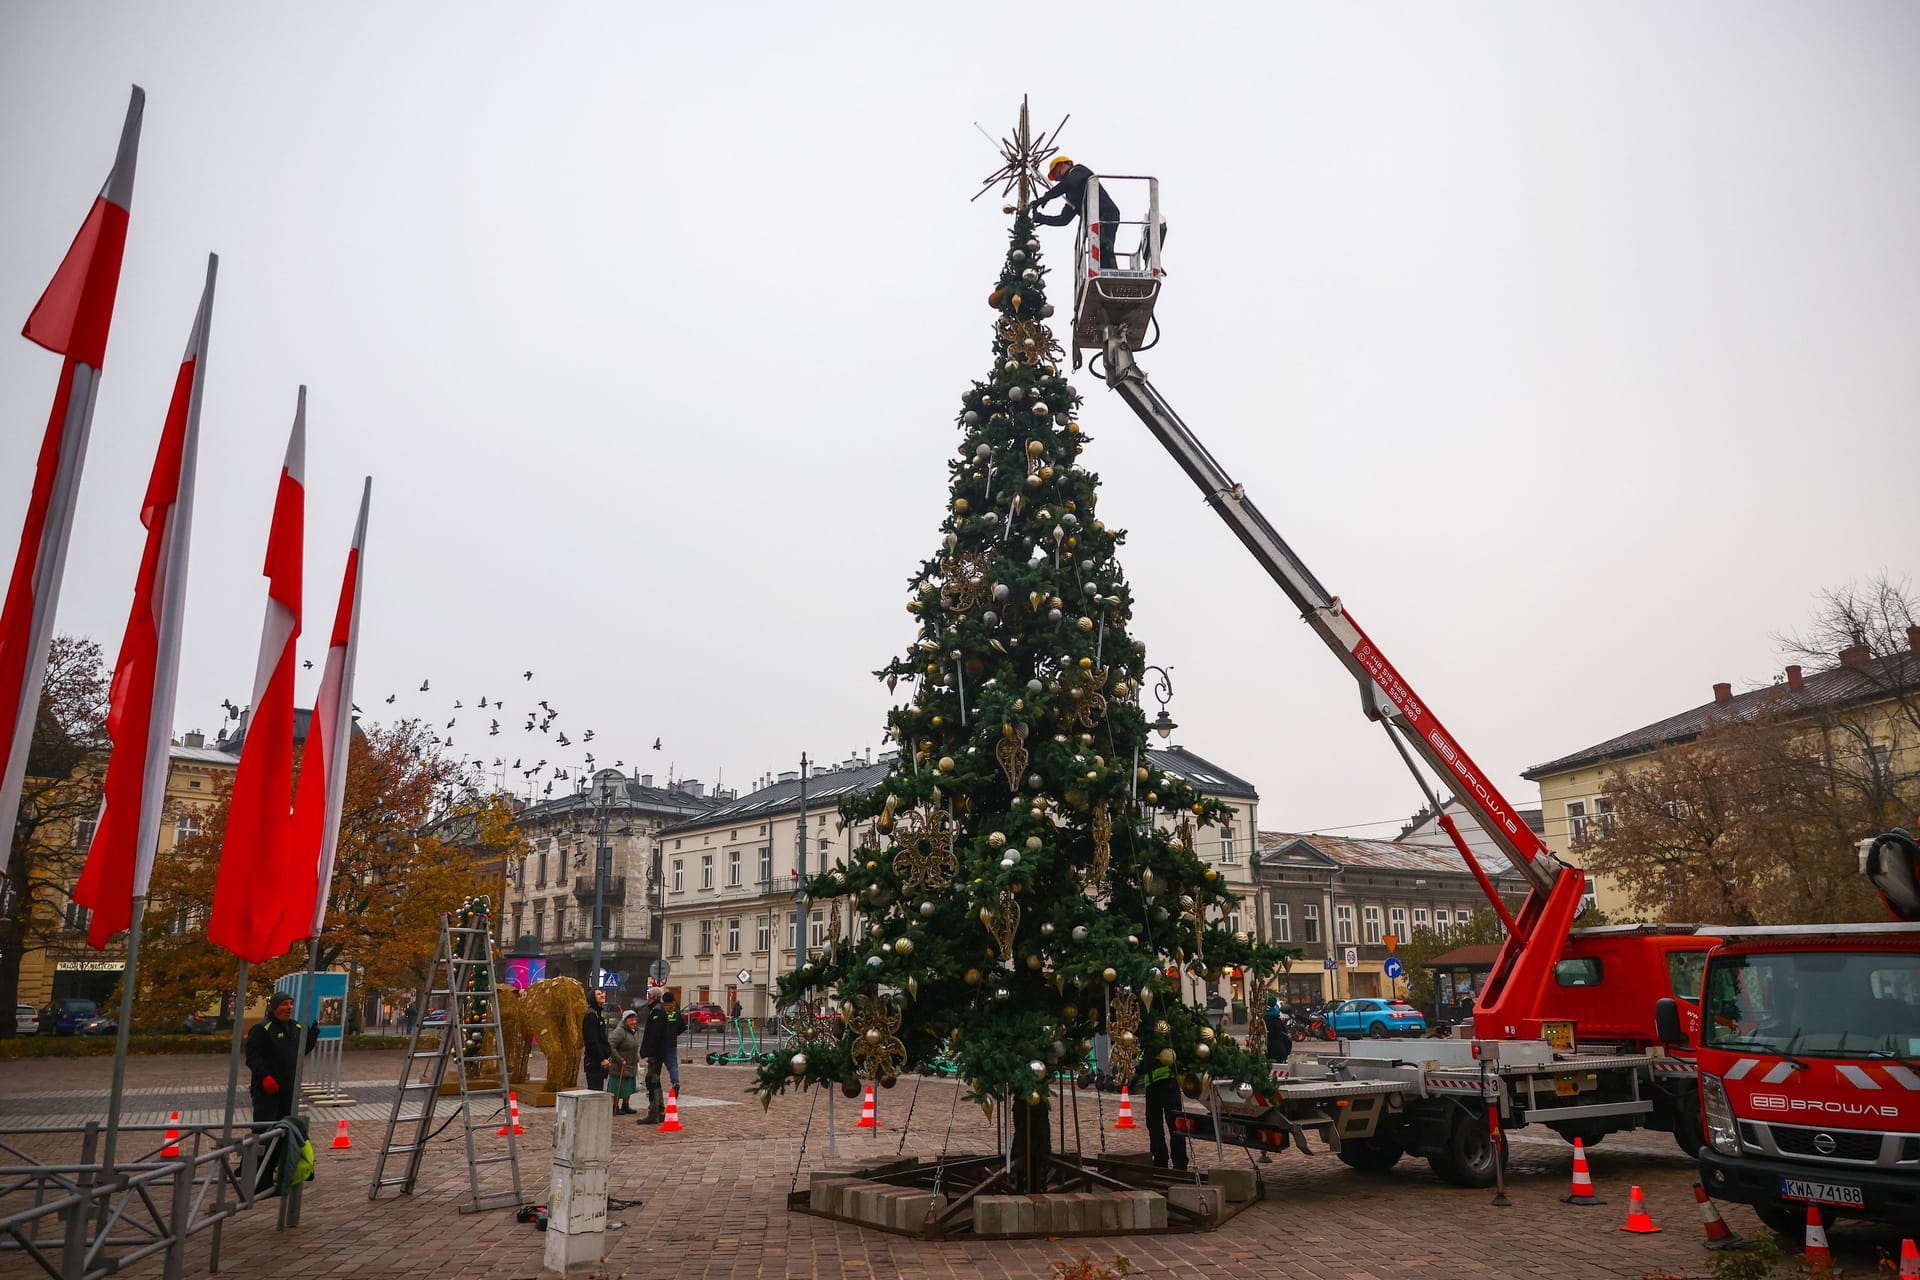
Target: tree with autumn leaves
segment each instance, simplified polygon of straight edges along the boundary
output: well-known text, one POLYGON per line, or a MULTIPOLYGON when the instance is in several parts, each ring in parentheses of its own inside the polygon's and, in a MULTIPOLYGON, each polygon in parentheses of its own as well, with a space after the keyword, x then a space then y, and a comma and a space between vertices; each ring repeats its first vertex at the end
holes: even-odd
MULTIPOLYGON (((455 766, 438 751, 426 726, 412 720, 355 733, 351 745, 338 848, 319 956, 320 969, 349 967, 363 992, 413 992, 423 983, 437 946, 442 914, 491 889, 479 866, 524 855, 524 843, 509 806, 501 799, 458 788, 455 766)), ((149 898, 136 1004, 141 1022, 167 1026, 214 1003, 233 986, 234 958, 206 939, 205 926, 212 899, 231 792, 223 783, 201 829, 156 863, 149 898)), ((305 967, 304 946, 275 961, 253 967, 249 980, 263 993, 282 975, 305 967)))

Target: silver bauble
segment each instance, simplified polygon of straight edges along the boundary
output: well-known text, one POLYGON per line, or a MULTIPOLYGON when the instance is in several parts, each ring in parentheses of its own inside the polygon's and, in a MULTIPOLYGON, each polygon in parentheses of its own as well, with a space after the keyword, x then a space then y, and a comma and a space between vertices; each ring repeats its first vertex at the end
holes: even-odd
POLYGON ((937 909, 936 904, 931 901, 924 901, 919 904, 919 913, 924 918, 932 918, 936 913, 937 909))
POLYGON ((803 1053, 796 1053, 790 1058, 789 1067, 794 1076, 803 1076, 808 1066, 808 1057, 803 1053))
POLYGON ((1036 1081, 1042 1080, 1046 1077, 1048 1069, 1045 1063, 1037 1059, 1028 1062, 1028 1068, 1036 1081))
POLYGON ((1242 1082, 1236 1087, 1236 1092, 1240 1098, 1244 1100, 1250 1098, 1255 1091, 1253 1085, 1246 1082, 1242 1082))
MULTIPOLYGON (((977 425, 980 419, 977 411, 969 408, 963 415, 963 422, 970 426, 977 425)), ((976 451, 979 456, 990 456, 991 452, 990 446, 983 445, 976 451)))
POLYGON ((1055 926, 1050 922, 1043 922, 1040 927, 1040 933, 1043 938, 1052 938, 1055 933, 1055 926))
POLYGON ((993 585, 991 594, 993 601, 997 603, 1004 602, 1008 597, 1010 593, 1009 587, 1003 583, 993 585))
POLYGON ((1079 942, 1083 942, 1087 939, 1089 931, 1084 925, 1079 926, 1075 926, 1071 933, 1072 941, 1079 942))
POLYGON ((1056 308, 1051 304, 1043 304, 1039 313, 1042 318, 1050 318, 1054 313, 1056 308))
POLYGON ((1033 238, 1028 240, 1025 247, 1028 251, 1036 253, 1040 250, 1041 245, 1037 238, 1033 238))
POLYGON ((879 968, 883 963, 883 958, 878 955, 868 956, 866 963, 870 967, 879 968))
POLYGON ((1037 281, 1038 277, 1038 273, 1036 269, 1032 268, 1028 268, 1022 271, 1022 279, 1029 282, 1037 281))
POLYGON ((1046 417, 1050 412, 1050 408, 1045 402, 1039 401, 1035 401, 1031 407, 1031 411, 1035 416, 1046 417))
POLYGON ((983 623, 990 627, 995 626, 999 623, 999 618, 996 611, 988 610, 983 613, 982 618, 983 623))
POLYGON ((1048 616, 1049 621, 1057 622, 1061 620, 1063 616, 1062 610, 1057 609, 1049 609, 1048 616))
POLYGON ((1024 386, 1017 384, 1009 388, 1008 393, 1009 399, 1016 402, 1024 399, 1026 395, 1026 390, 1024 386))

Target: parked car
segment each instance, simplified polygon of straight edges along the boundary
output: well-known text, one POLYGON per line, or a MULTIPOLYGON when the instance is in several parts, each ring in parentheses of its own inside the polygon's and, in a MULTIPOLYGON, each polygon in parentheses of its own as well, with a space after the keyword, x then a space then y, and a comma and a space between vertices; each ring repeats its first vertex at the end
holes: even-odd
POLYGON ((183 1032, 190 1034, 214 1034, 218 1029, 218 1020, 215 1016, 199 1013, 185 1015, 181 1025, 183 1032))
POLYGON ((1427 1030, 1426 1020, 1419 1010, 1404 1000, 1389 998, 1352 998, 1331 1007, 1328 1018, 1330 1028, 1336 1036, 1363 1036, 1379 1039, 1391 1036, 1422 1035, 1427 1030))
POLYGON ((444 1026, 447 1021, 447 1010, 443 1008, 428 1011, 421 1021, 422 1028, 439 1027, 444 1026))
POLYGON ((685 1007, 684 1014, 691 1028, 700 1028, 722 1025, 726 1020, 725 1012, 717 1003, 694 1003, 685 1007))
POLYGON ((31 1004, 19 1003, 16 1007, 16 1035, 33 1035, 39 1032, 39 1014, 31 1004))
POLYGON ((93 1000, 81 998, 65 998, 52 1002, 39 1013, 39 1026, 41 1031, 59 1035, 73 1035, 82 1023, 99 1016, 99 1009, 93 1000))
POLYGON ((81 1022, 76 1029, 77 1034, 84 1036, 117 1034, 118 1030, 117 1022, 113 1017, 105 1015, 97 1015, 81 1022))

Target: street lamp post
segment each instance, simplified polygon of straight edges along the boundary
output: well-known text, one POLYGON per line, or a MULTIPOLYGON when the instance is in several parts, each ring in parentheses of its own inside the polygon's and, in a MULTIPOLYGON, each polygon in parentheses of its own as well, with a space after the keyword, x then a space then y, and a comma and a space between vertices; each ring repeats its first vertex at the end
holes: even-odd
POLYGON ((810 763, 804 751, 800 761, 799 778, 799 805, 796 834, 796 867, 799 886, 796 915, 796 951, 799 964, 805 964, 810 960, 808 930, 808 901, 805 888, 807 875, 807 821, 806 794, 810 763))
MULTIPOLYGON (((601 987, 605 925, 604 906, 607 874, 611 851, 609 831, 613 797, 612 782, 603 782, 597 797, 591 795, 591 781, 584 781, 579 796, 594 806, 594 888, 591 936, 591 956, 588 987, 595 988, 601 987)), ((585 835, 584 824, 576 824, 573 829, 577 835, 585 835)))
POLYGON ((1164 743, 1178 726, 1167 713, 1167 705, 1173 693, 1169 669, 1154 665, 1147 665, 1141 674, 1158 673, 1158 679, 1151 690, 1159 703, 1158 715, 1149 727, 1160 736, 1164 743))

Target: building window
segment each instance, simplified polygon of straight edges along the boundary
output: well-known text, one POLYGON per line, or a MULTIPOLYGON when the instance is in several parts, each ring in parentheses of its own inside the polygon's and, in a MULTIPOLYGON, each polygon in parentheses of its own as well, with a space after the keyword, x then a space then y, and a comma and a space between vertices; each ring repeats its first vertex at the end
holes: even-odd
POLYGON ((1614 807, 1612 802, 1609 798, 1601 797, 1594 801, 1594 822, 1601 831, 1607 831, 1611 829, 1614 817, 1614 807))
POLYGON ((701 882, 700 887, 704 890, 714 889, 714 865, 713 854, 703 854, 701 858, 701 882))
POLYGON ((534 937, 541 941, 546 941, 545 924, 545 904, 537 901, 534 905, 534 937))
POLYGON ((1439 938, 1444 939, 1450 935, 1450 926, 1448 912, 1443 909, 1436 911, 1434 932, 1439 938))
POLYGON ((516 904, 513 909, 513 933, 516 940, 524 931, 524 904, 516 904))
POLYGON ((1364 927, 1365 931, 1364 940, 1367 945, 1376 945, 1381 942, 1382 934, 1380 907, 1373 905, 1365 905, 1363 909, 1364 927))
POLYGON ((80 819, 76 824, 74 844, 76 848, 86 850, 91 848, 98 825, 98 815, 80 819))
POLYGON ((70 900, 65 908, 65 919, 67 928, 72 932, 83 933, 87 930, 90 919, 90 909, 70 900))
POLYGON ((1586 837, 1588 829, 1588 816, 1585 801, 1573 801, 1567 803, 1566 810, 1569 835, 1572 841, 1578 842, 1586 837))
POLYGON ((759 880, 763 886, 770 885, 772 880, 772 857, 770 847, 761 847, 758 851, 759 873, 759 880))
POLYGON ((1430 913, 1428 908, 1413 908, 1412 914, 1413 926, 1416 932, 1430 928, 1430 913))
POLYGON ((175 826, 175 842, 177 846, 202 834, 204 828, 199 811, 192 808, 182 808, 177 815, 175 826))
POLYGON ((1465 926, 1472 920, 1472 912, 1463 908, 1456 908, 1454 914, 1456 926, 1465 926))
POLYGON ((712 948, 712 920, 702 919, 699 925, 699 945, 697 954, 703 956, 711 954, 712 948))
POLYGON ((616 939, 621 938, 621 930, 622 918, 618 913, 610 917, 609 924, 609 936, 616 939))
POLYGON ((763 953, 769 951, 771 932, 771 921, 770 917, 763 915, 756 918, 756 952, 763 953))
POLYGON ((1289 903, 1276 901, 1272 905, 1272 929, 1274 942, 1291 942, 1291 924, 1289 903))
POLYGON ((729 887, 738 887, 741 883, 741 854, 739 850, 728 851, 727 883, 729 887))
POLYGON ((726 932, 726 953, 730 955, 738 954, 740 947, 740 918, 735 917, 728 920, 726 932))
POLYGON ((786 946, 788 950, 796 950, 798 945, 797 938, 797 912, 787 912, 787 937, 786 946))
POLYGON ((559 940, 571 936, 566 929, 568 922, 564 900, 555 899, 553 911, 555 938, 559 940))
POLYGON ((1353 908, 1345 903, 1335 906, 1336 936, 1338 943, 1344 945, 1354 943, 1354 929, 1353 908))
POLYGON ((682 859, 676 859, 672 861, 671 878, 671 890, 675 893, 680 893, 684 891, 684 865, 682 859))
POLYGON ((1389 911, 1389 919, 1392 932, 1403 942, 1409 938, 1407 909, 1403 907, 1391 907, 1389 911))
POLYGON ((683 955, 683 925, 679 922, 673 922, 669 927, 669 954, 673 957, 677 958, 683 955))
POLYGON ((1317 903, 1303 904, 1302 918, 1303 932, 1303 941, 1307 943, 1320 943, 1320 909, 1317 903))
POLYGON ((1241 917, 1238 909, 1234 908, 1228 912, 1227 926, 1230 933, 1241 933, 1241 917))
POLYGON ((1224 863, 1232 863, 1234 859, 1234 838, 1232 830, 1224 830, 1221 837, 1221 858, 1224 863))
POLYGON ((818 948, 824 945, 826 933, 824 912, 816 910, 810 914, 809 935, 810 947, 818 948))
POLYGON ((548 880, 548 854, 543 850, 539 856, 537 867, 536 887, 544 887, 548 880))

